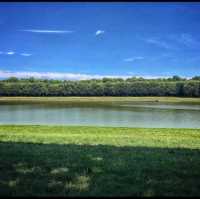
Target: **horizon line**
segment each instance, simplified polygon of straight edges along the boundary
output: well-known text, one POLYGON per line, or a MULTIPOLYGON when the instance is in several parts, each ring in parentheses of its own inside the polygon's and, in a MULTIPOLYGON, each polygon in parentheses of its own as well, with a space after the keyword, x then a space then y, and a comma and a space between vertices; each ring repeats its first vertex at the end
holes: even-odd
POLYGON ((110 75, 90 74, 78 73, 58 72, 46 72, 26 71, 20 71, 14 72, 16 71, 10 71, 0 70, 0 78, 3 79, 12 77, 21 78, 32 78, 30 77, 41 79, 48 79, 67 80, 87 80, 94 79, 113 78, 120 78, 125 79, 135 77, 135 78, 154 79, 160 79, 158 78, 166 79, 175 76, 177 76, 181 78, 191 79, 192 78, 191 76, 173 75, 169 76, 157 75, 133 75, 135 74, 129 75, 110 75))

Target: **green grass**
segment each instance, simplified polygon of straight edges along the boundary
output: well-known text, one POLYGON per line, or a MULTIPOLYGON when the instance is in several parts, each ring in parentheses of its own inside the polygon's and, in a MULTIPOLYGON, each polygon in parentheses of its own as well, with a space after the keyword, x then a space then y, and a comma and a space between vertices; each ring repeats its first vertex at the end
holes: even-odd
POLYGON ((200 196, 200 129, 164 129, 130 128, 80 127, 38 126, 0 125, 0 196, 200 196))
POLYGON ((151 97, 0 97, 0 104, 11 103, 59 103, 68 103, 68 102, 72 103, 81 102, 90 102, 88 103, 96 102, 94 103, 101 102, 105 103, 118 102, 152 102, 171 103, 183 103, 196 104, 200 104, 200 98, 178 97, 153 97, 149 96, 151 97))

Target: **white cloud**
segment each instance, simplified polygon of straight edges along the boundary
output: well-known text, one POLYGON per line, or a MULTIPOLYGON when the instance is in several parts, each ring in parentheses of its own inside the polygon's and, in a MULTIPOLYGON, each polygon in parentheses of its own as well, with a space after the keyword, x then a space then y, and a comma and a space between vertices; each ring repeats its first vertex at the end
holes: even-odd
MULTIPOLYGON (((70 80, 78 80, 97 79, 101 79, 106 77, 109 78, 121 78, 126 79, 134 76, 135 77, 137 78, 142 77, 146 79, 166 78, 172 77, 170 76, 158 76, 140 75, 141 76, 136 75, 132 72, 129 72, 128 75, 102 75, 94 74, 94 75, 75 73, 70 73, 52 72, 34 72, 22 71, 16 72, 0 70, 0 78, 7 78, 11 77, 24 78, 36 77, 35 78, 51 79, 70 80)), ((181 76, 184 78, 190 78, 192 77, 181 76)))
POLYGON ((176 37, 176 40, 181 43, 188 47, 196 47, 200 45, 200 42, 195 39, 191 34, 183 33, 182 34, 176 37))
POLYGON ((24 56, 28 56, 27 57, 32 55, 33 54, 25 53, 21 53, 20 55, 24 56))
MULTIPOLYGON (((13 55, 17 53, 13 51, 11 51, 5 52, 1 51, 0 50, 0 54, 11 55, 13 55)), ((31 56, 33 54, 27 53, 20 53, 21 56, 31 56)))
POLYGON ((105 33, 105 31, 101 30, 97 30, 95 34, 97 36, 105 33))
POLYGON ((132 57, 124 59, 125 62, 132 62, 137 60, 141 60, 145 58, 143 57, 132 57))
POLYGON ((67 34, 72 33, 75 31, 67 30, 50 30, 36 29, 24 29, 26 30, 21 30, 23 31, 35 33, 46 33, 61 34, 67 34))
POLYGON ((26 78, 33 77, 37 78, 54 79, 60 79, 65 80, 63 79, 72 80, 79 80, 96 79, 101 79, 105 77, 110 78, 121 78, 125 79, 130 77, 132 77, 127 75, 122 76, 112 75, 100 75, 96 74, 94 75, 75 73, 69 73, 51 72, 35 72, 21 71, 17 72, 7 71, 0 71, 0 78, 5 78, 14 77, 12 76, 19 78, 26 78))
POLYGON ((133 77, 140 78, 141 77, 147 79, 151 79, 164 78, 168 78, 171 76, 158 76, 144 75, 140 76, 134 74, 136 73, 131 72, 127 73, 133 76, 133 77))
POLYGON ((16 52, 10 51, 5 53, 8 55, 14 55, 15 53, 16 52))
POLYGON ((148 43, 156 45, 163 48, 168 49, 172 47, 167 43, 158 39, 152 38, 144 40, 148 43))

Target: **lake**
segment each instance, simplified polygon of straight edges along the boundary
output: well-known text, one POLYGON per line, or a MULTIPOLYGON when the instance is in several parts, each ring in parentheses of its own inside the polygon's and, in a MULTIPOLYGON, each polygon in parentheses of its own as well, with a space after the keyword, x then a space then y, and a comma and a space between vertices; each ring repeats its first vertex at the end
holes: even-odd
POLYGON ((103 126, 124 127, 141 127, 164 128, 200 128, 200 105, 177 104, 151 103, 142 102, 144 103, 128 102, 125 103, 122 102, 106 104, 102 103, 101 104, 95 103, 68 103, 64 105, 36 104, 14 104, 10 105, 8 104, 0 105, 0 124, 36 124, 59 125, 103 126))

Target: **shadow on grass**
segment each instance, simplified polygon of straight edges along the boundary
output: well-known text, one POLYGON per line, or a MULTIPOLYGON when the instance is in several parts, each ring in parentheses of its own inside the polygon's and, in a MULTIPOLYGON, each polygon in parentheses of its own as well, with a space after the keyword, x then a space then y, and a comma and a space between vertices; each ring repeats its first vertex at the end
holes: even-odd
POLYGON ((65 145, 51 144, 35 144, 7 142, 0 142, 0 195, 3 196, 160 196, 200 196, 200 151, 193 149, 152 148, 146 147, 120 147, 104 145, 79 145, 69 144, 65 145))

